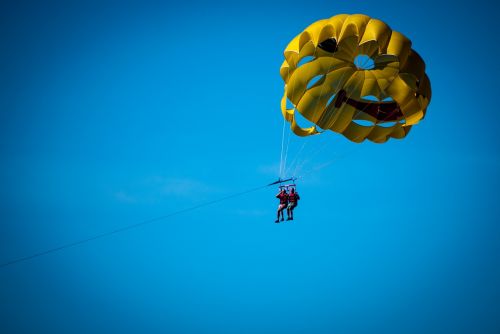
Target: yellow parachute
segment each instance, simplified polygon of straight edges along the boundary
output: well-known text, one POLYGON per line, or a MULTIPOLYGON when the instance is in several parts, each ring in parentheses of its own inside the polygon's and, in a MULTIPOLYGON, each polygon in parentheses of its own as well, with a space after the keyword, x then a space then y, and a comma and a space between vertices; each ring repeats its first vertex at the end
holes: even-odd
POLYGON ((393 31, 382 21, 359 14, 352 15, 342 14, 313 23, 291 41, 284 51, 285 60, 281 66, 280 73, 285 83, 285 90, 281 105, 282 113, 286 121, 290 122, 292 131, 299 136, 306 136, 316 134, 326 129, 342 134, 353 142, 361 142, 367 139, 379 143, 385 142, 390 138, 404 138, 410 130, 411 126, 418 123, 425 115, 431 96, 430 81, 426 74, 424 61, 411 47, 411 41, 399 32, 393 31), (296 123, 296 111, 315 125, 304 129, 296 123), (364 67, 359 64, 360 57, 364 57, 370 64, 364 67))

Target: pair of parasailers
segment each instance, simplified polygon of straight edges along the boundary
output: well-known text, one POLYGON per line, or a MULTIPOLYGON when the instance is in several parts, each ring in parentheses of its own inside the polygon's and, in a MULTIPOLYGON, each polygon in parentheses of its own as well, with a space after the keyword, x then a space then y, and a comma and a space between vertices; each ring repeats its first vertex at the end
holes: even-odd
POLYGON ((278 208, 277 215, 277 220, 274 222, 279 224, 281 216, 281 221, 284 221, 284 211, 285 207, 287 210, 287 220, 293 220, 293 210, 297 205, 300 198, 297 192, 296 193, 294 188, 290 188, 290 192, 289 194, 284 186, 276 196, 280 201, 278 208))

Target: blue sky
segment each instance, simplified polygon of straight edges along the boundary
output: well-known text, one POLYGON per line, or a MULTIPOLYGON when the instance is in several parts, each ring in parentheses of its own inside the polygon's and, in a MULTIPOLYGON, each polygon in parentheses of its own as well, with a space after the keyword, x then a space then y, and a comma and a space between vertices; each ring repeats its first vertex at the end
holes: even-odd
POLYGON ((239 3, 188 1, 175 4, 156 2, 46 3, 14 2, 1 4, 0 176, 0 263, 269 183, 275 179, 280 158, 282 119, 278 108, 284 85, 279 75, 285 45, 311 22, 341 13, 363 13, 382 20, 409 37, 426 63, 434 94, 426 117, 405 140, 379 145, 370 143, 354 144, 333 133, 306 139, 290 138, 289 158, 302 162, 299 190, 302 199, 293 224, 274 224, 276 188, 269 188, 106 238, 0 269, 0 332, 7 333, 161 332, 168 333, 499 333, 500 329, 500 305, 499 148, 496 100, 498 9, 486 1, 378 1, 251 1, 239 3))

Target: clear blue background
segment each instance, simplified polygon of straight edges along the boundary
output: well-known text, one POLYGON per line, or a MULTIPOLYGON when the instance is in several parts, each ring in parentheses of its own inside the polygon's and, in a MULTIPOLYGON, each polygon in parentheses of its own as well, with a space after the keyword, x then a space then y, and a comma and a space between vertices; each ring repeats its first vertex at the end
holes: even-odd
POLYGON ((0 333, 500 333, 499 122, 498 101, 498 9, 488 1, 311 1, 182 2, 171 4, 158 2, 58 3, 3 2, 0 9, 0 185, 0 263, 268 183, 277 177, 281 144, 282 119, 278 108, 284 87, 279 72, 285 45, 311 22, 341 13, 362 13, 381 19, 409 37, 426 62, 434 93, 427 117, 403 140, 380 145, 370 143, 354 144, 333 133, 312 138, 301 152, 302 140, 292 137, 288 156, 303 162, 299 187, 302 199, 293 224, 274 224, 276 188, 269 188, 133 230, 0 269, 0 333))

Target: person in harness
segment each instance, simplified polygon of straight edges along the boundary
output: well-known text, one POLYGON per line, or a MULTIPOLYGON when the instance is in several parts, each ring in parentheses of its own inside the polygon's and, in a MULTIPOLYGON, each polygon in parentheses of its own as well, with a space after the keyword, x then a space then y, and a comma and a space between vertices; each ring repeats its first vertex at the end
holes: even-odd
POLYGON ((284 221, 284 209, 287 208, 288 204, 288 195, 286 190, 287 189, 283 187, 279 193, 276 196, 280 201, 277 212, 277 219, 274 223, 278 223, 280 222, 280 218, 281 216, 281 221, 284 221))
POLYGON ((294 209, 297 205, 300 198, 299 194, 296 191, 295 193, 295 188, 291 188, 290 193, 288 196, 287 216, 287 220, 293 220, 293 211, 294 209))

